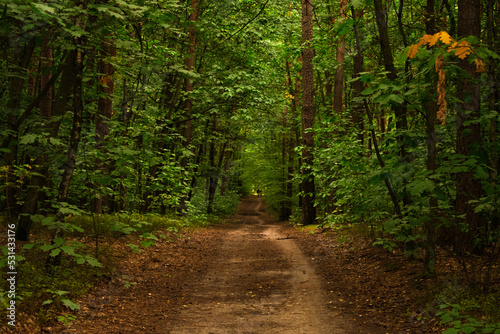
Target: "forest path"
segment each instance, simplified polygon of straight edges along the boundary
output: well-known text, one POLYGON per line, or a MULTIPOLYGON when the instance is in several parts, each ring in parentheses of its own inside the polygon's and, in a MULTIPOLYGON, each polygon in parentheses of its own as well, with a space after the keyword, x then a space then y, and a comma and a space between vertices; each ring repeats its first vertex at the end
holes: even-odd
POLYGON ((223 240, 219 254, 203 278, 193 283, 189 289, 191 304, 187 305, 178 317, 173 329, 165 332, 174 334, 193 333, 315 333, 353 333, 327 309, 327 302, 322 293, 321 280, 315 273, 310 261, 287 234, 287 227, 274 224, 272 218, 264 212, 262 199, 253 197, 244 200, 239 206, 237 215, 231 219, 236 223, 234 229, 228 231, 223 240))
MULTIPOLYGON (((370 334, 401 333, 398 331, 390 331, 375 324, 381 319, 372 303, 380 300, 380 310, 385 309, 385 299, 376 298, 374 292, 381 284, 382 280, 376 279, 373 284, 367 284, 365 279, 366 265, 350 264, 355 260, 344 260, 345 254, 337 254, 340 250, 334 240, 302 232, 284 223, 279 223, 266 213, 262 198, 250 197, 241 202, 235 215, 226 223, 173 235, 166 241, 160 242, 136 254, 117 243, 116 255, 122 254, 115 273, 88 296, 78 302, 82 308, 76 321, 66 328, 61 325, 45 329, 49 333, 121 333, 155 333, 229 334, 272 333, 315 334, 319 333, 340 334, 364 333, 370 334), (363 278, 363 284, 355 283, 363 278)), ((389 293, 386 288, 381 295, 389 293)))

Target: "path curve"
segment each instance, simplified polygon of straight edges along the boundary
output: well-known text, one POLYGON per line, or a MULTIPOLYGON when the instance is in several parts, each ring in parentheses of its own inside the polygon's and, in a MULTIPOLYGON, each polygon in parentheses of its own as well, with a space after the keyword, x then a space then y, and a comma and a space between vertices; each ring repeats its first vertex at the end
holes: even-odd
POLYGON ((285 227, 276 224, 271 217, 264 212, 262 199, 254 197, 243 200, 238 209, 238 213, 234 218, 235 228, 225 235, 218 255, 208 271, 199 281, 190 283, 188 301, 174 323, 173 328, 164 332, 173 334, 192 333, 206 334, 211 333, 305 333, 310 334, 323 333, 346 334, 351 333, 346 325, 327 308, 328 302, 322 294, 321 280, 315 273, 310 259, 303 254, 292 238, 288 237, 285 227))

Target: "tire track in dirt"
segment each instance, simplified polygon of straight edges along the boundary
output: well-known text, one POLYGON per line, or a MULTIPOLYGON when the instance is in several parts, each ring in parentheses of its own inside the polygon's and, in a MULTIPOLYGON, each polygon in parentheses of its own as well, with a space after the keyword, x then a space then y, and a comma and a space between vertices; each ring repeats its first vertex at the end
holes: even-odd
POLYGON ((349 334, 349 326, 337 319, 327 307, 328 301, 323 297, 320 278, 316 275, 312 266, 293 240, 288 238, 285 227, 274 224, 271 217, 261 211, 262 207, 262 200, 254 197, 245 200, 241 203, 237 214, 234 218, 235 229, 229 230, 224 238, 218 256, 204 276, 199 281, 189 283, 187 301, 174 324, 173 328, 164 332, 173 334, 192 333, 206 334, 211 333, 306 333, 310 334, 325 333, 349 334))

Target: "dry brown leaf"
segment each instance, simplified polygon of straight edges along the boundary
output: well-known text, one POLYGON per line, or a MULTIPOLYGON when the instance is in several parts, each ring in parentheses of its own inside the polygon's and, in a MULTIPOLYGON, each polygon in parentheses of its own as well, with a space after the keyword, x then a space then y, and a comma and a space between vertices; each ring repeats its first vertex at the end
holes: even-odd
POLYGON ((476 72, 481 73, 485 72, 484 62, 481 59, 477 58, 475 60, 476 68, 476 72))

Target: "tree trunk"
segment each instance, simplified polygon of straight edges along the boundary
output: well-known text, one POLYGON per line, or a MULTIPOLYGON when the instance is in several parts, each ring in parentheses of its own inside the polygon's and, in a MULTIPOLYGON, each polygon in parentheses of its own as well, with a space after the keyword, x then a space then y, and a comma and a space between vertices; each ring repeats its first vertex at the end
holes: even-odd
MULTIPOLYGON (((225 148, 227 144, 227 141, 223 144, 220 150, 219 156, 219 160, 217 165, 215 164, 216 152, 216 147, 215 143, 216 141, 216 137, 212 137, 210 144, 209 159, 210 164, 208 184, 208 198, 207 213, 210 214, 213 212, 213 203, 215 198, 216 190, 218 182, 220 172, 223 161, 225 148)), ((217 131, 217 114, 214 114, 212 125, 212 129, 211 133, 215 135, 217 131)))
MULTIPOLYGON (((97 148, 100 152, 100 156, 106 157, 108 151, 104 148, 104 144, 110 132, 109 122, 114 114, 112 100, 111 98, 114 92, 114 78, 113 80, 114 66, 105 58, 114 57, 116 54, 116 50, 112 42, 105 38, 102 48, 102 55, 104 58, 99 61, 99 72, 101 76, 99 86, 98 113, 95 127, 96 137, 96 144, 97 148)), ((93 199, 92 209, 95 214, 103 214, 103 206, 108 206, 109 196, 102 193, 96 188, 96 198, 93 199)), ((95 171, 99 173, 103 176, 109 172, 109 166, 105 159, 97 158, 96 162, 95 171)))
POLYGON ((232 145, 228 145, 228 147, 226 147, 224 161, 224 168, 223 173, 221 179, 220 196, 225 196, 227 190, 229 185, 229 172, 231 164, 231 159, 233 151, 232 149, 232 145))
MULTIPOLYGON (((196 48, 196 29, 194 25, 198 17, 199 5, 199 0, 191 0, 191 8, 192 12, 190 16, 190 22, 188 33, 188 39, 189 43, 188 52, 188 56, 185 61, 185 69, 188 71, 193 71, 194 69, 196 48)), ((185 103, 186 119, 184 126, 184 148, 188 149, 191 141, 192 127, 192 111, 193 101, 190 95, 193 90, 193 77, 188 77, 185 84, 185 91, 188 97, 185 103)), ((181 196, 178 210, 178 214, 185 215, 187 210, 187 194, 181 196)), ((188 157, 183 157, 181 161, 181 169, 186 170, 188 163, 188 157)), ((187 188, 187 178, 182 181, 187 188)))
MULTIPOLYGON (((62 168, 64 170, 58 190, 58 202, 64 202, 67 200, 70 182, 76 167, 76 160, 78 148, 81 136, 81 132, 83 116, 82 85, 82 81, 85 53, 79 49, 75 52, 74 65, 76 77, 74 77, 73 88, 73 124, 70 137, 70 141, 68 149, 67 158, 62 168)), ((83 46, 83 42, 80 38, 77 44, 79 47, 83 46)))
MULTIPOLYGON (((378 161, 381 168, 385 168, 385 164, 383 160, 379 150, 378 143, 373 125, 373 115, 365 98, 363 101, 364 108, 368 119, 369 128, 370 128, 371 139, 376 155, 378 161)), ((361 39, 358 27, 355 24, 354 30, 356 49, 359 64, 357 64, 359 73, 363 72, 363 55, 361 47, 361 39)), ((402 218, 402 214, 400 206, 389 179, 387 175, 385 175, 384 180, 386 187, 388 191, 396 213, 399 218, 402 218)))
MULTIPOLYGON (((53 51, 52 47, 48 45, 50 40, 50 37, 44 37, 43 42, 41 49, 40 74, 40 84, 41 88, 45 87, 49 82, 52 77, 51 71, 53 64, 53 51)), ((40 115, 43 117, 50 117, 52 113, 52 107, 53 87, 54 86, 50 85, 47 91, 40 100, 39 105, 40 115)))
MULTIPOLYGON (((359 42, 359 30, 358 21, 362 16, 363 14, 361 10, 355 11, 353 7, 351 7, 352 11, 352 14, 355 19, 354 28, 356 39, 356 52, 353 58, 353 78, 358 78, 364 70, 364 62, 363 51, 361 50, 361 46, 359 42)), ((359 102, 352 106, 352 121, 353 125, 356 130, 357 134, 357 138, 362 148, 364 144, 364 132, 363 113, 364 109, 363 104, 359 102)), ((352 82, 352 86, 354 93, 354 97, 361 97, 364 86, 361 80, 358 80, 352 82)))
MULTIPOLYGON (((35 168, 26 190, 26 196, 21 209, 21 213, 16 234, 20 240, 28 240, 32 222, 30 217, 37 212, 39 199, 41 190, 46 184, 48 169, 46 155, 42 155, 35 158, 35 168)), ((41 48, 40 63, 40 86, 45 92, 40 92, 39 105, 40 117, 44 118, 48 122, 52 113, 52 85, 51 80, 52 76, 50 72, 53 61, 53 55, 52 48, 48 46, 49 38, 45 37, 41 48), (47 89, 43 88, 50 87, 47 89)))
POLYGON ((17 70, 11 76, 9 86, 8 100, 6 105, 7 123, 7 128, 11 134, 5 146, 9 151, 3 154, 4 163, 7 168, 6 177, 7 185, 4 187, 5 191, 5 202, 4 207, 8 219, 14 219, 18 216, 19 208, 16 198, 15 179, 13 168, 16 159, 17 151, 17 145, 18 133, 20 124, 16 120, 19 115, 19 109, 21 105, 22 92, 26 83, 26 75, 35 47, 35 40, 30 40, 24 47, 24 53, 21 58, 19 54, 21 46, 17 45, 15 53, 13 57, 13 62, 17 70))
MULTIPOLYGON (((435 274, 435 259, 436 261, 435 249, 437 237, 436 225, 438 224, 437 216, 438 210, 438 198, 431 192, 429 199, 429 205, 430 209, 429 216, 424 223, 424 227, 426 232, 425 251, 424 265, 426 273, 431 275, 435 274)), ((426 124, 427 146, 427 157, 426 166, 429 173, 432 176, 437 168, 437 138, 435 130, 435 125, 439 108, 437 102, 437 97, 435 92, 426 103, 426 124)), ((435 0, 427 0, 426 11, 426 33, 430 35, 437 33, 435 13, 435 0)), ((432 178, 432 182, 436 183, 436 179, 432 178)), ((435 79, 430 82, 436 83, 435 79)), ((435 87, 434 83, 431 87, 435 87)))
MULTIPOLYGON (((388 71, 387 76, 388 79, 394 82, 398 79, 398 76, 394 64, 391 46, 389 38, 387 20, 386 10, 382 3, 382 0, 374 0, 375 13, 376 21, 379 33, 379 40, 381 48, 385 70, 388 71)), ((399 133, 397 137, 398 144, 400 148, 400 163, 406 165, 411 162, 411 158, 406 149, 406 140, 403 133, 408 129, 406 112, 407 110, 405 102, 393 107, 396 120, 396 128, 399 133)), ((402 190, 403 208, 402 213, 404 214, 405 210, 412 202, 410 197, 406 190, 406 180, 403 178, 403 192, 402 190)), ((406 250, 412 252, 415 247, 413 240, 405 242, 406 250)), ((408 236, 412 233, 411 229, 405 228, 403 232, 408 236)))
MULTIPOLYGON (((333 108, 335 113, 339 119, 342 118, 344 100, 343 102, 344 82, 344 64, 346 48, 345 36, 342 35, 337 45, 336 60, 338 65, 337 69, 335 73, 334 86, 334 99, 333 108)), ((346 20, 347 16, 346 9, 347 4, 347 0, 340 0, 340 17, 346 20)))
POLYGON ((302 142, 303 146, 302 155, 303 159, 302 166, 302 174, 303 178, 302 187, 303 194, 302 205, 302 221, 303 225, 315 224, 316 216, 316 209, 314 205, 315 197, 315 187, 314 176, 312 172, 313 160, 314 138, 313 132, 314 126, 314 72, 313 67, 314 49, 312 44, 313 40, 313 11, 312 0, 302 0, 302 86, 303 90, 302 101, 302 142))
MULTIPOLYGON (((478 149, 473 147, 481 142, 481 129, 478 120, 480 116, 480 87, 477 81, 479 74, 476 70, 475 62, 470 63, 466 58, 458 62, 461 69, 467 74, 460 80, 458 94, 460 100, 465 102, 457 104, 457 136, 456 151, 466 158, 480 155, 478 149)), ((463 255, 469 252, 481 253, 484 247, 485 239, 476 244, 475 239, 482 224, 481 216, 474 210, 476 206, 470 202, 481 198, 481 186, 479 181, 474 179, 474 170, 469 171, 458 173, 456 181, 457 188, 456 203, 457 225, 458 232, 455 247, 456 252, 463 255), (459 226, 465 223, 469 227, 466 231, 459 226), (465 219, 459 217, 465 214, 465 219)), ((480 39, 481 27, 481 2, 477 0, 458 0, 458 37, 475 36, 480 39)))
MULTIPOLYGON (((498 86, 498 66, 492 56, 489 60, 488 77, 488 109, 490 112, 494 110, 498 113, 498 109, 497 104, 500 99, 500 89, 498 86)), ((495 14, 494 12, 496 0, 488 0, 487 5, 487 42, 489 49, 495 51, 498 55, 498 49, 496 46, 498 35, 498 29, 494 22, 495 14)), ((498 185, 498 170, 500 166, 500 159, 497 147, 493 146, 490 155, 490 183, 493 188, 498 185)), ((493 117, 490 122, 489 131, 489 139, 491 143, 497 143, 498 137, 498 121, 493 117)), ((500 208, 496 208, 496 209, 492 216, 492 231, 498 231, 500 224, 500 208)))

